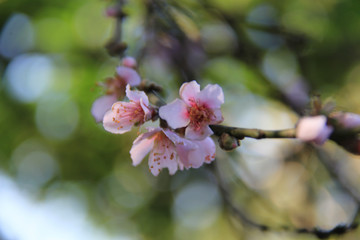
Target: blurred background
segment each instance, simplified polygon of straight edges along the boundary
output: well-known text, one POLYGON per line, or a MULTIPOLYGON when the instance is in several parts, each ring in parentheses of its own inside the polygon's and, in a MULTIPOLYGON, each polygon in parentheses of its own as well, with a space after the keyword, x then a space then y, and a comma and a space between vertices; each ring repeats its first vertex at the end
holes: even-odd
MULTIPOLYGON (((31 0, 0 0, 0 240, 27 240, 84 239, 89 240, 130 239, 317 239, 318 229, 330 230, 338 226, 350 225, 357 218, 360 199, 360 159, 330 141, 318 149, 295 140, 243 140, 241 147, 231 152, 218 149, 216 160, 210 165, 169 176, 166 169, 156 178, 149 173, 146 159, 139 167, 133 168, 129 154, 133 139, 137 137, 137 129, 123 135, 112 135, 95 122, 90 112, 93 101, 105 93, 95 84, 113 75, 121 58, 109 56, 104 46, 113 38, 116 19, 106 16, 105 10, 117 3, 103 0, 31 0), (300 228, 314 234, 301 233, 300 228)), ((169 101, 178 96, 178 90, 182 82, 197 79, 203 87, 210 82, 222 85, 225 95, 225 103, 222 108, 226 126, 271 129, 293 128, 299 116, 305 114, 310 96, 319 95, 324 102, 335 102, 338 110, 360 113, 360 0, 292 0, 288 1, 238 0, 192 0, 170 1, 132 0, 127 2, 122 10, 128 16, 122 20, 122 39, 128 46, 125 55, 136 56, 141 76, 163 87, 163 97, 169 101)), ((359 239, 360 229, 330 239, 359 239)))

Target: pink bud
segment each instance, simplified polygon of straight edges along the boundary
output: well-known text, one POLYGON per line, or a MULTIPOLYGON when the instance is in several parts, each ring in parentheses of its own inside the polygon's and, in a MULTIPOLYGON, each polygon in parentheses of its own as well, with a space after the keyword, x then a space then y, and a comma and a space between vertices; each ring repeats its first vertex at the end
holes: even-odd
POLYGON ((359 127, 360 125, 360 115, 354 113, 346 112, 336 112, 331 115, 331 118, 333 118, 338 121, 338 122, 342 127, 347 128, 352 128, 359 127))
POLYGON ((112 7, 108 7, 105 11, 105 15, 108 17, 117 17, 118 13, 118 10, 116 8, 112 7))
POLYGON ((313 142, 317 144, 321 145, 328 139, 331 134, 333 130, 333 127, 329 126, 326 125, 327 121, 326 117, 322 115, 318 115, 320 116, 314 116, 302 117, 299 121, 297 125, 296 132, 296 137, 303 141, 309 142, 313 142))
POLYGON ((123 66, 135 69, 137 66, 137 62, 135 58, 129 56, 122 59, 122 64, 123 66))

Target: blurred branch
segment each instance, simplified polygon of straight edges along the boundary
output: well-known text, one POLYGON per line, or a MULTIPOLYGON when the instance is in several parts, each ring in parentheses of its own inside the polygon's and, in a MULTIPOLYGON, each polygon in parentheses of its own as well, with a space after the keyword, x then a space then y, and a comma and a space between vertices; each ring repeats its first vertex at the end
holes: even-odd
POLYGON ((320 239, 325 239, 335 235, 339 236, 349 232, 357 228, 358 224, 354 222, 359 216, 359 210, 354 217, 353 222, 346 224, 341 223, 331 229, 327 230, 316 227, 311 229, 301 228, 295 228, 292 226, 285 226, 277 228, 272 227, 268 225, 259 223, 253 220, 246 215, 242 209, 238 207, 232 199, 232 191, 223 180, 224 177, 221 174, 218 167, 210 166, 211 169, 216 177, 216 182, 218 186, 225 205, 230 212, 238 219, 244 224, 258 229, 262 231, 283 232, 294 232, 300 234, 308 234, 313 235, 320 239))
POLYGON ((123 20, 126 16, 126 15, 123 11, 123 6, 125 2, 125 0, 117 0, 117 2, 115 6, 111 7, 111 11, 113 12, 113 17, 115 17, 116 18, 115 29, 112 37, 105 47, 110 55, 113 56, 117 56, 121 57, 124 53, 124 52, 127 48, 127 44, 124 42, 122 42, 122 26, 123 20))
POLYGON ((332 156, 322 149, 317 147, 316 150, 316 154, 317 154, 320 161, 327 170, 331 176, 333 180, 335 180, 338 184, 342 188, 356 201, 359 206, 360 202, 360 194, 357 189, 352 186, 348 180, 341 172, 339 164, 334 160, 332 156))
POLYGON ((147 43, 140 55, 144 55, 146 51, 152 51, 156 50, 165 53, 169 58, 168 63, 172 64, 181 77, 179 80, 182 82, 190 81, 196 79, 196 67, 189 65, 189 59, 192 52, 189 48, 193 44, 198 44, 198 41, 191 40, 178 23, 172 14, 174 7, 168 1, 160 0, 145 0, 147 12, 145 17, 146 27, 147 43), (152 38, 150 40, 148 36, 152 38))
POLYGON ((223 178, 220 173, 218 167, 214 166, 215 165, 210 165, 209 167, 214 174, 216 179, 215 179, 226 207, 227 207, 234 216, 241 220, 241 222, 245 224, 259 229, 263 231, 265 231, 269 229, 269 227, 265 225, 257 223, 247 216, 241 209, 236 206, 232 200, 231 196, 231 192, 232 192, 223 180, 223 178))
POLYGON ((202 0, 201 3, 203 7, 223 21, 233 30, 237 37, 238 41, 238 46, 233 53, 234 57, 246 63, 254 72, 258 73, 263 84, 269 89, 271 94, 269 97, 276 99, 284 103, 299 115, 304 115, 304 105, 300 106, 292 101, 287 94, 280 89, 269 80, 258 67, 260 62, 264 55, 266 50, 257 47, 247 36, 246 29, 251 29, 279 35, 284 38, 288 47, 295 52, 295 54, 299 61, 302 73, 304 70, 303 63, 302 55, 301 53, 307 44, 308 40, 303 34, 292 32, 281 26, 275 25, 262 25, 248 22, 245 17, 241 13, 231 14, 221 11, 221 9, 213 7, 209 0, 202 0))

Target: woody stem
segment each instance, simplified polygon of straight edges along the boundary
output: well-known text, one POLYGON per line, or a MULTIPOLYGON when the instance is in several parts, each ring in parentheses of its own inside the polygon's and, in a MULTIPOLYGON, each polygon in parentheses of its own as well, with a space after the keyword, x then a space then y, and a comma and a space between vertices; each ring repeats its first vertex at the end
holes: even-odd
POLYGON ((269 138, 296 138, 296 134, 295 128, 291 129, 277 130, 269 130, 253 129, 243 128, 231 127, 219 125, 210 125, 210 127, 214 133, 215 135, 220 136, 224 133, 226 133, 235 138, 240 139, 240 140, 245 138, 245 137, 258 139, 269 138))

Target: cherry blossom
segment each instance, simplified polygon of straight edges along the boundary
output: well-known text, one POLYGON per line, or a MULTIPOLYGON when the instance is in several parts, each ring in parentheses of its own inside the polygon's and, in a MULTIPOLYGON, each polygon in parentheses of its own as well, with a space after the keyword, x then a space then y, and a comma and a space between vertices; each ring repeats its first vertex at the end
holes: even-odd
POLYGON ((117 102, 112 105, 111 110, 107 111, 103 119, 103 125, 106 130, 112 133, 121 134, 130 131, 134 125, 140 125, 152 118, 153 110, 149 105, 149 101, 147 95, 142 91, 131 91, 129 83, 126 88, 126 95, 131 102, 125 102, 121 101, 117 102))
POLYGON ((185 137, 194 140, 202 140, 209 136, 213 133, 209 126, 211 124, 217 124, 223 121, 223 119, 220 107, 224 102, 224 95, 221 87, 216 84, 210 84, 200 91, 200 85, 195 81, 184 83, 181 87, 179 93, 181 99, 177 99, 159 109, 159 114, 162 119, 166 120, 170 127, 175 129, 185 127, 185 137))
POLYGON ((91 111, 93 116, 97 122, 102 122, 104 115, 118 99, 124 98, 125 94, 125 89, 127 84, 130 84, 130 86, 136 86, 140 84, 141 78, 137 72, 129 66, 136 66, 136 60, 131 57, 127 57, 123 59, 123 66, 117 67, 115 76, 113 77, 106 78, 105 82, 102 84, 106 90, 106 95, 102 96, 95 100, 92 106, 91 111))
POLYGON ((330 117, 336 120, 341 127, 346 128, 352 128, 359 127, 360 125, 360 115, 354 113, 346 112, 333 112, 330 117))
POLYGON ((303 141, 309 142, 313 142, 320 145, 324 144, 324 143, 329 137, 333 131, 333 127, 331 126, 326 125, 327 121, 326 117, 322 115, 318 115, 320 116, 312 116, 304 117, 300 118, 296 128, 296 137, 303 141))
POLYGON ((134 142, 130 152, 134 167, 140 164, 144 157, 150 152, 148 162, 150 171, 155 177, 159 174, 163 168, 168 168, 170 175, 173 175, 179 169, 199 168, 204 163, 209 163, 215 159, 215 145, 212 139, 209 137, 201 141, 194 141, 186 139, 168 129, 154 128, 150 128, 148 132, 141 134, 134 142))

